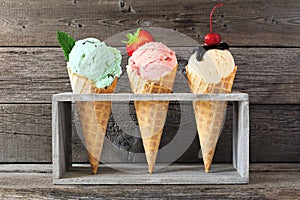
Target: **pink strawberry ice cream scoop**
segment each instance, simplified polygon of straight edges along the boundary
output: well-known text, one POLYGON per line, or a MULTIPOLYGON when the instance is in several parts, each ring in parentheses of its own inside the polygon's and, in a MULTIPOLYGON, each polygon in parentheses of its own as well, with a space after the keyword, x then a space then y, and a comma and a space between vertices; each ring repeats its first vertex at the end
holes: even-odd
POLYGON ((151 42, 145 44, 140 47, 133 53, 128 62, 127 70, 131 70, 140 76, 149 80, 154 81, 159 80, 159 78, 164 76, 170 72, 171 72, 174 67, 176 67, 177 63, 175 52, 173 51, 163 44, 159 42, 151 42))

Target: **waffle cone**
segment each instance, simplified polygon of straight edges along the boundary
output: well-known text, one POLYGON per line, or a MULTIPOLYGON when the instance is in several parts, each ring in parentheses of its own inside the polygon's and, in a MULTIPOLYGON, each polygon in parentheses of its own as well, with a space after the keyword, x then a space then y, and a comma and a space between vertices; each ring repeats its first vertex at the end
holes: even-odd
MULTIPOLYGON (((82 102, 77 102, 76 105, 79 115, 79 117, 88 154, 93 174, 97 173, 99 163, 103 145, 105 135, 108 121, 110 116, 111 110, 111 101, 84 101, 82 102)), ((103 88, 98 88, 93 85, 91 81, 84 77, 79 76, 75 74, 68 70, 72 88, 74 94, 90 94, 113 93, 117 83, 117 77, 110 86, 103 88)))
MULTIPOLYGON (((169 101, 135 101, 134 103, 142 139, 147 161, 148 165, 148 169, 150 173, 153 173, 155 163, 165 122, 167 114, 168 109, 169 101)), ((168 74, 162 77, 157 81, 150 81, 139 76, 130 70, 127 70, 128 75, 133 93, 138 94, 144 94, 167 93, 171 93, 172 91, 177 69, 177 64, 172 71, 168 74)))
MULTIPOLYGON (((195 116, 200 143, 201 147, 205 170, 207 172, 210 170, 216 147, 222 128, 226 113, 227 102, 207 101, 194 101, 193 104, 195 116)), ((200 77, 193 73, 190 73, 187 67, 187 71, 188 83, 190 88, 193 93, 200 94, 223 93, 230 93, 232 88, 233 83, 237 68, 236 65, 231 74, 224 78, 222 78, 220 82, 216 84, 211 84, 207 83, 200 77)))

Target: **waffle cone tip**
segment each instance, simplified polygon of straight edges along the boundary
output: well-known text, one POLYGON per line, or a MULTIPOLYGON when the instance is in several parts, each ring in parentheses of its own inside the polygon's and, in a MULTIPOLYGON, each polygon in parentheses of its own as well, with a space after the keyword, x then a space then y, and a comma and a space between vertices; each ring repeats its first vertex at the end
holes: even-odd
POLYGON ((205 172, 209 172, 214 156, 215 151, 216 147, 217 146, 214 146, 209 153, 205 156, 203 158, 205 170, 205 172))
POLYGON ((147 152, 147 148, 146 151, 146 157, 148 165, 148 170, 150 174, 152 174, 154 170, 154 166, 156 161, 157 153, 158 152, 147 152))
POLYGON ((92 171, 93 174, 96 174, 98 170, 99 163, 98 159, 97 159, 94 157, 90 155, 89 154, 89 158, 92 171))
POLYGON ((149 169, 148 170, 150 174, 153 174, 153 168, 155 167, 152 166, 147 168, 149 169))
POLYGON ((97 173, 98 169, 98 165, 94 164, 96 165, 91 165, 92 169, 92 173, 95 175, 97 173))
POLYGON ((207 164, 205 164, 205 172, 208 173, 210 169, 211 165, 211 163, 207 164))

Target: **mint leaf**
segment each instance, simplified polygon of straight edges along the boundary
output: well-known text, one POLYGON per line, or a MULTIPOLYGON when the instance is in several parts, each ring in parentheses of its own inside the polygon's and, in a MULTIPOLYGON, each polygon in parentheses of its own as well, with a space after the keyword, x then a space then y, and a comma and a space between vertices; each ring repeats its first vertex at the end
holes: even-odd
POLYGON ((57 38, 60 45, 63 50, 65 56, 67 60, 68 62, 69 60, 69 55, 71 51, 75 44, 75 38, 74 40, 71 36, 64 32, 60 31, 58 31, 57 34, 57 38))

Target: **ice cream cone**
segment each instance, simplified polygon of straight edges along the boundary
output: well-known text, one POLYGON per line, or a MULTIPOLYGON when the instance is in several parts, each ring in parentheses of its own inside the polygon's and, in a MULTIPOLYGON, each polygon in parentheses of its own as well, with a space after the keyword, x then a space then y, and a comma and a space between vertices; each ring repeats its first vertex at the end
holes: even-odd
MULTIPOLYGON (((169 101, 135 101, 134 103, 142 139, 148 165, 148 169, 150 173, 153 173, 155 163, 164 126, 168 109, 169 101)), ((144 94, 167 93, 171 93, 173 86, 176 73, 177 69, 177 64, 170 73, 162 77, 157 81, 150 81, 138 75, 130 70, 127 70, 131 86, 133 93, 138 94, 144 94)))
MULTIPOLYGON (((79 115, 79 117, 88 154, 93 174, 97 173, 99 163, 103 145, 105 135, 108 121, 110 116, 111 110, 111 101, 84 101, 82 102, 77 102, 76 105, 79 115)), ((113 93, 117 83, 118 78, 115 79, 110 86, 103 88, 98 88, 93 85, 93 83, 86 78, 77 75, 68 70, 69 76, 71 83, 73 93, 78 94, 90 94, 113 93)))
MULTIPOLYGON (((226 114, 227 102, 209 101, 194 101, 193 104, 195 116, 197 127, 202 153, 205 169, 207 173, 210 169, 214 155, 216 146, 220 135, 225 117, 226 114)), ((193 93, 200 94, 225 93, 230 93, 232 88, 233 83, 237 68, 236 65, 233 71, 226 77, 222 78, 219 83, 207 83, 200 77, 193 73, 190 73, 187 67, 186 75, 187 73, 189 87, 193 93)))

